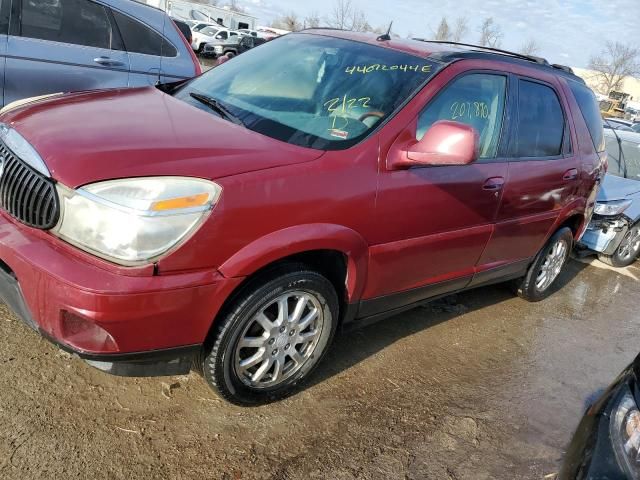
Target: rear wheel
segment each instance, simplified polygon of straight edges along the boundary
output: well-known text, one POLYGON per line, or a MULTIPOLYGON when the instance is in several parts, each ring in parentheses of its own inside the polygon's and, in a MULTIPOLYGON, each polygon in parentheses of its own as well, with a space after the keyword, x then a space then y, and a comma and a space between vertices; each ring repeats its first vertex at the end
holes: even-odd
POLYGON ((523 278, 515 282, 517 294, 522 298, 531 302, 536 302, 546 299, 553 291, 553 287, 569 257, 573 244, 573 235, 571 230, 565 227, 556 232, 538 254, 526 274, 523 278))
POLYGON ((287 267, 271 276, 249 285, 236 300, 226 316, 221 319, 214 343, 204 359, 203 366, 204 375, 210 386, 226 399, 235 404, 244 405, 267 403, 288 396, 299 383, 309 375, 325 354, 335 334, 338 317, 338 298, 332 284, 323 276, 301 265, 287 267))
POLYGON ((640 224, 636 224, 627 232, 620 245, 614 254, 610 256, 609 255, 599 254, 599 259, 606 264, 619 268, 626 267, 634 263, 640 254, 640 224))

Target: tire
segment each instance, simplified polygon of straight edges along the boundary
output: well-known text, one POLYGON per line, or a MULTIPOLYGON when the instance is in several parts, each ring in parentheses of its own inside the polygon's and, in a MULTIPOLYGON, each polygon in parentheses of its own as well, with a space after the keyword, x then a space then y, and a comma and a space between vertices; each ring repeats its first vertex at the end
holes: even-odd
POLYGON ((228 51, 223 54, 225 55, 230 59, 234 58, 236 55, 237 54, 232 51, 228 51))
POLYGON ((573 232, 568 228, 564 227, 557 231, 537 255, 525 276, 515 282, 516 292, 518 296, 530 302, 538 302, 543 300, 552 294, 554 285, 569 257, 573 244, 573 232), (546 277, 542 276, 546 272, 546 277))
POLYGON ((209 385, 223 398, 237 405, 255 405, 269 403, 283 398, 295 392, 296 388, 314 369, 321 361, 333 340, 337 327, 339 311, 338 297, 333 286, 325 277, 301 264, 295 264, 280 268, 251 282, 242 290, 219 320, 211 349, 205 350, 202 367, 204 376, 209 385), (287 323, 283 313, 287 308, 287 323), (289 323, 294 318, 299 319, 289 323))
POLYGON ((612 255, 599 254, 598 257, 602 262, 617 268, 623 268, 632 265, 637 260, 640 255, 640 223, 631 227, 629 231, 622 241, 616 252, 612 255))

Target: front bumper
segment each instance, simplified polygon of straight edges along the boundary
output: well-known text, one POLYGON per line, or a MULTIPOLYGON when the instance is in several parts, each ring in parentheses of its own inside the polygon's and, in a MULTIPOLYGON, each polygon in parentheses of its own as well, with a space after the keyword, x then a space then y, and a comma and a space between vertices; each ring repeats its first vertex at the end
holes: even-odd
POLYGON ((227 279, 214 270, 167 275, 131 273, 84 254, 44 232, 21 225, 0 213, 0 298, 28 325, 65 350, 76 353, 96 367, 114 374, 139 376, 188 373, 193 355, 198 353, 222 304, 242 279, 227 279))
POLYGON ((624 216, 611 218, 603 217, 594 217, 580 241, 581 245, 593 251, 607 255, 613 255, 617 250, 629 229, 629 222, 624 216))
POLYGON ((205 45, 203 49, 202 54, 206 56, 217 57, 222 55, 223 53, 223 49, 221 48, 217 49, 208 45, 205 45))

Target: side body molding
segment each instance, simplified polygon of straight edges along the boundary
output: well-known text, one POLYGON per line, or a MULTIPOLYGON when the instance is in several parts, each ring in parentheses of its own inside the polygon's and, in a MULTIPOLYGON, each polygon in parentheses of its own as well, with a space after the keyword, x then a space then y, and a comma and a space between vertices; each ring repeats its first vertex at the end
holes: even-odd
POLYGON ((347 291, 349 303, 359 300, 364 288, 366 280, 368 260, 368 245, 362 236, 353 230, 343 226, 332 224, 307 224, 291 227, 273 232, 245 246, 219 267, 219 271, 226 277, 245 277, 278 260, 292 255, 315 250, 332 250, 341 252, 347 257, 347 291))

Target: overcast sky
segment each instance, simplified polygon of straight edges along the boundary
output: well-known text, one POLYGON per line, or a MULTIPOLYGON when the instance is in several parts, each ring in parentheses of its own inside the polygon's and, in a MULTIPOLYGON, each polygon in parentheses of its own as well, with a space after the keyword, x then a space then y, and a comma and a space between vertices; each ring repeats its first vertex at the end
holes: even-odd
MULTIPOLYGON (((402 36, 432 37, 443 14, 452 22, 462 14, 468 19, 470 29, 464 41, 477 42, 479 25, 486 16, 493 16, 504 32, 502 47, 516 50, 530 38, 535 39, 540 47, 539 55, 546 57, 551 62, 586 68, 591 54, 597 54, 606 40, 626 42, 640 48, 640 0, 539 0, 535 1, 515 0, 459 0, 453 1, 431 0, 353 0, 361 9, 365 10, 370 23, 375 26, 387 24, 394 19, 394 31, 402 36)), ((330 13, 334 0, 240 0, 241 4, 251 13, 259 18, 259 24, 267 24, 275 17, 283 13, 294 12, 303 17, 313 12, 319 13, 321 17, 330 13)))

